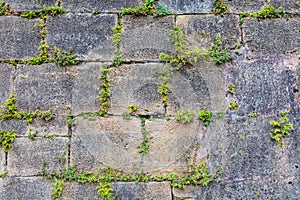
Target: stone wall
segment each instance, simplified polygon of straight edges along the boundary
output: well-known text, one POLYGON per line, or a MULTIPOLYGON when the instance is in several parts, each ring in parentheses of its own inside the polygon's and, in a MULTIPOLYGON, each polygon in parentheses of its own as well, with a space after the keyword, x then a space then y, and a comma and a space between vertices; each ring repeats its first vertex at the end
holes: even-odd
MULTIPOLYGON (((222 168, 221 182, 213 181, 205 187, 201 185, 188 185, 184 190, 171 186, 166 178, 161 182, 154 178, 149 181, 115 181, 111 183, 114 199, 155 199, 159 200, 202 199, 300 199, 300 193, 300 11, 299 1, 294 0, 272 0, 268 3, 263 0, 223 0, 229 9, 229 13, 221 16, 211 14, 217 3, 212 0, 160 0, 155 3, 178 15, 152 16, 120 15, 121 8, 137 7, 139 0, 108 1, 104 0, 64 0, 60 1, 6 0, 11 12, 0 17, 0 104, 4 104, 11 94, 16 94, 15 104, 19 111, 33 112, 39 109, 43 111, 51 110, 55 118, 47 121, 36 117, 31 124, 21 119, 5 119, 0 122, 0 130, 15 131, 17 135, 9 151, 0 153, 0 170, 3 177, 0 181, 0 199, 54 199, 53 192, 57 180, 41 173, 46 170, 49 174, 73 168, 78 172, 95 172, 106 167, 110 167, 126 175, 143 173, 152 177, 165 176, 171 173, 186 175, 189 162, 195 165, 205 159, 210 173, 216 173, 219 164, 222 168), (175 49, 171 39, 171 31, 175 25, 184 31, 189 48, 210 48, 219 32, 224 46, 229 44, 232 60, 223 64, 216 64, 208 59, 184 65, 170 75, 168 83, 169 91, 166 104, 162 95, 156 91, 163 83, 154 72, 164 65, 158 55, 162 52, 173 54, 175 49), (54 47, 65 50, 72 48, 79 62, 75 65, 63 67, 52 61, 44 61, 38 65, 30 65, 25 59, 40 57, 42 44, 48 45, 46 53, 50 58, 54 47), (281 147, 270 136, 272 127, 270 120, 278 120, 280 111, 288 111, 289 123, 294 124, 294 130, 284 140, 285 146, 281 147), (190 110, 197 113, 204 109, 214 112, 211 123, 207 126, 195 117, 193 122, 183 124, 173 119, 178 110, 190 110), (19 16, 24 11, 39 11, 44 6, 58 5, 67 12, 56 16, 41 16, 28 19, 19 16), (245 11, 256 13, 269 3, 276 8, 282 6, 279 18, 240 17, 245 11), (104 80, 110 80, 107 116, 100 116, 101 106, 99 99, 104 80), (121 42, 114 46, 111 37, 114 26, 122 24, 121 42), (118 67, 111 65, 116 56, 121 56, 125 61, 118 67), (227 107, 235 101, 238 105, 238 110, 232 110, 227 107), (129 114, 128 105, 135 105, 139 109, 129 114), (149 145, 148 151, 140 152, 144 142, 149 145), (228 84, 236 85, 234 92, 228 92, 228 84), (45 27, 36 24, 45 22, 45 27)), ((98 183, 79 183, 71 180, 64 180, 60 199, 101 199, 97 192, 98 183)))

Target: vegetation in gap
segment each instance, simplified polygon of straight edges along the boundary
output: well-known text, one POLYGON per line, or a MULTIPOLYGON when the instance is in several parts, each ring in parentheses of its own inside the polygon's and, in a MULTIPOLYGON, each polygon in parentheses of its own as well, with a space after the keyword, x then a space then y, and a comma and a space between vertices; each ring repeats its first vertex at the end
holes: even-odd
POLYGON ((195 113, 193 111, 187 110, 186 111, 182 110, 178 110, 176 115, 174 116, 174 120, 177 121, 178 121, 183 124, 189 123, 193 121, 195 116, 195 113))
POLYGON ((68 66, 75 65, 79 63, 79 61, 75 60, 77 56, 76 54, 73 54, 72 49, 67 50, 69 51, 62 50, 55 46, 54 46, 53 50, 53 54, 52 58, 54 62, 58 64, 60 66, 68 66))
POLYGON ((41 137, 48 139, 53 139, 58 137, 58 134, 46 134, 41 137))
POLYGON ((198 116, 198 119, 202 121, 205 126, 208 126, 210 123, 212 119, 213 113, 210 111, 206 111, 208 110, 204 109, 202 110, 201 110, 198 116))
POLYGON ((230 83, 228 84, 228 88, 227 92, 232 95, 236 94, 235 93, 236 86, 234 84, 230 83))
POLYGON ((3 147, 3 152, 7 153, 12 145, 16 137, 17 136, 15 131, 14 130, 12 131, 0 130, 0 144, 2 149, 3 147))
POLYGON ((16 15, 19 13, 10 9, 8 4, 4 1, 0 1, 0 16, 16 15))
POLYGON ((52 192, 51 195, 51 199, 54 200, 60 200, 60 197, 63 189, 63 185, 64 181, 54 180, 56 181, 54 181, 51 183, 55 186, 52 188, 51 187, 52 192))
POLYGON ((107 113, 110 105, 109 101, 110 93, 110 81, 107 76, 109 70, 107 67, 103 67, 105 68, 102 68, 101 83, 101 88, 98 94, 98 98, 100 102, 100 109, 99 116, 107 116, 107 113))
POLYGON ((114 46, 114 51, 115 57, 114 55, 113 61, 111 65, 111 67, 119 67, 124 61, 124 60, 121 56, 120 48, 121 36, 122 30, 121 19, 121 15, 119 15, 118 18, 118 25, 116 25, 113 29, 114 33, 113 34, 110 38, 111 38, 114 46))
POLYGON ((289 123, 288 114, 289 110, 285 111, 283 111, 279 113, 280 118, 279 121, 274 120, 270 120, 269 124, 273 126, 273 128, 270 134, 271 138, 277 142, 280 147, 284 147, 284 145, 283 138, 290 135, 290 131, 294 130, 293 124, 289 123))
POLYGON ((283 10, 283 7, 280 7, 276 10, 273 6, 269 5, 266 5, 266 6, 259 10, 257 13, 243 12, 240 15, 240 22, 243 23, 243 18, 246 17, 251 17, 260 19, 275 18, 285 17, 289 17, 289 15, 281 10, 283 10))
POLYGON ((228 62, 232 59, 231 55, 229 51, 229 46, 227 46, 224 48, 223 48, 221 40, 221 35, 219 34, 217 34, 215 43, 213 45, 210 50, 208 50, 209 57, 212 59, 215 64, 220 64, 228 62))
POLYGON ((146 130, 146 126, 145 124, 146 120, 145 118, 141 118, 142 122, 142 126, 141 130, 143 137, 143 141, 141 145, 142 146, 137 147, 141 149, 139 152, 140 153, 144 154, 149 152, 150 143, 149 145, 149 143, 152 138, 152 137, 148 135, 148 131, 146 130))
POLYGON ((258 112, 252 112, 254 113, 249 113, 247 116, 250 118, 256 118, 260 116, 261 114, 258 112))
POLYGON ((237 102, 230 102, 230 104, 228 108, 228 109, 233 110, 238 110, 239 106, 237 102))
POLYGON ((224 1, 222 0, 214 0, 215 4, 215 8, 212 11, 213 14, 222 16, 229 13, 229 10, 226 4, 222 2, 224 1))
POLYGON ((29 139, 32 141, 34 141, 34 140, 37 135, 37 131, 34 131, 34 133, 30 127, 29 132, 29 133, 27 137, 29 139))
POLYGON ((166 16, 172 14, 171 12, 167 10, 164 6, 158 4, 157 6, 155 3, 158 0, 144 0, 146 1, 142 2, 137 6, 133 8, 122 8, 122 15, 126 15, 131 14, 138 16, 142 15, 146 16, 147 15, 151 15, 159 17, 166 16))
POLYGON ((97 191, 100 197, 104 200, 114 200, 113 195, 113 189, 111 187, 111 183, 109 182, 100 182, 98 186, 96 187, 97 189, 97 191))
POLYGON ((44 7, 44 8, 40 10, 35 12, 33 11, 23 11, 20 16, 28 19, 39 18, 50 15, 50 16, 54 16, 53 17, 61 14, 65 14, 67 12, 64 9, 58 6, 52 6, 50 7, 44 7))

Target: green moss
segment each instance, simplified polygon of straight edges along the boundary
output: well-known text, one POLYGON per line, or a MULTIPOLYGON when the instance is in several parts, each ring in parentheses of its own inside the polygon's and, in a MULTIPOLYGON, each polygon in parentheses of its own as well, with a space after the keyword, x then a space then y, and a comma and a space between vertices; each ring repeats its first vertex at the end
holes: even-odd
POLYGON ((229 13, 229 10, 226 4, 222 2, 224 1, 222 0, 214 0, 215 4, 215 8, 212 11, 213 14, 222 16, 229 13))
POLYGON ((101 88, 98 94, 98 98, 100 102, 100 110, 99 115, 102 116, 107 116, 107 113, 110 106, 109 100, 110 94, 110 81, 107 76, 109 69, 105 67, 102 69, 101 82, 101 88))
POLYGON ((113 195, 113 188, 112 190, 110 182, 100 182, 98 186, 96 187, 97 189, 97 191, 100 197, 104 200, 114 200, 113 195))
POLYGON ((4 152, 7 153, 12 145, 12 144, 14 141, 16 137, 17 136, 15 131, 12 131, 0 130, 0 144, 3 149, 4 152))
POLYGON ((278 18, 287 16, 286 13, 282 12, 282 7, 280 7, 277 11, 273 6, 269 5, 266 5, 266 6, 259 10, 257 13, 243 12, 240 15, 240 21, 242 24, 244 16, 245 17, 251 17, 261 19, 274 18, 278 18))
POLYGON ((35 12, 33 11, 23 11, 20 16, 29 19, 38 18, 42 18, 42 17, 50 15, 51 16, 56 16, 60 14, 64 14, 67 12, 64 9, 58 6, 53 6, 49 7, 44 7, 44 8, 40 10, 35 12))
POLYGON ((114 33, 113 34, 110 38, 111 38, 114 46, 114 51, 115 57, 114 55, 113 61, 111 65, 111 67, 117 67, 121 66, 121 65, 124 61, 124 60, 121 56, 120 47, 121 37, 122 29, 121 20, 119 20, 118 25, 113 28, 114 33))
POLYGON ((43 138, 50 139, 54 139, 58 137, 58 134, 46 134, 42 136, 43 138))

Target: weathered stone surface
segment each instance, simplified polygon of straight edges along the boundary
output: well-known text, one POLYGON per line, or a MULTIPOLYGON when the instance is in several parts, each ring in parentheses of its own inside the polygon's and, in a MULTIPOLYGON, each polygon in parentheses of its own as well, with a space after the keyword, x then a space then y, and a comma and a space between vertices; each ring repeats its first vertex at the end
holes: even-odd
POLYGON ((25 122, 21 120, 2 120, 4 121, 0 121, 0 130, 4 130, 9 131, 15 130, 17 135, 20 136, 24 136, 28 130, 28 123, 25 122))
POLYGON ((52 139, 40 138, 36 138, 32 141, 27 138, 16 138, 12 146, 9 151, 8 156, 8 171, 9 175, 16 176, 30 176, 37 175, 41 173, 43 167, 43 163, 46 163, 46 170, 50 172, 54 170, 54 171, 61 170, 64 165, 62 158, 66 156, 67 152, 67 145, 69 141, 67 138, 62 138, 57 138, 52 139))
POLYGON ((170 200, 172 199, 171 192, 171 188, 169 183, 165 182, 158 183, 156 182, 149 182, 147 183, 112 183, 112 187, 114 190, 114 198, 117 200, 125 200, 129 199, 133 200, 142 199, 163 200, 170 200))
POLYGON ((270 0, 270 5, 275 6, 273 7, 277 8, 281 6, 283 7, 283 11, 292 12, 298 12, 298 13, 300 12, 299 7, 300 9, 299 1, 295 0, 270 0))
POLYGON ((291 108, 290 102, 291 88, 292 81, 288 75, 288 69, 283 66, 280 62, 275 59, 260 59, 248 62, 244 62, 239 65, 238 70, 237 80, 236 81, 237 85, 235 96, 240 107, 238 113, 242 115, 246 115, 253 112, 259 112, 263 114, 276 114, 280 111, 291 108))
POLYGON ((18 11, 36 11, 42 9, 45 5, 46 7, 51 6, 55 6, 57 0, 6 0, 5 2, 10 5, 10 9, 18 11))
POLYGON ((135 16, 127 15, 122 17, 122 22, 123 26, 121 44, 120 48, 122 56, 127 60, 132 61, 155 61, 159 60, 158 57, 161 52, 169 53, 174 51, 174 47, 171 41, 171 34, 170 32, 173 28, 174 24, 174 20, 172 16, 160 18, 156 18, 152 16, 146 16, 148 17, 140 16, 135 16))
POLYGON ((10 94, 11 94, 12 90, 13 83, 14 67, 13 67, 8 64, 4 64, 0 63, 0 105, 1 105, 8 99, 10 94))
POLYGON ((233 199, 298 199, 300 194, 300 183, 299 179, 290 178, 290 179, 277 181, 277 180, 268 179, 258 180, 260 181, 253 180, 249 180, 241 182, 223 183, 218 183, 212 184, 207 187, 198 186, 196 187, 192 186, 187 188, 186 190, 174 189, 173 192, 174 196, 174 200, 179 200, 184 199, 195 200, 218 199, 230 200, 233 199))
POLYGON ((170 92, 167 109, 167 114, 172 115, 176 114, 177 110, 192 110, 198 112, 203 109, 207 109, 217 111, 222 110, 226 108, 225 96, 225 92, 224 88, 225 82, 223 73, 217 65, 208 62, 200 63, 200 62, 193 65, 187 65, 183 67, 179 71, 175 71, 172 76, 169 84, 171 93, 170 92))
POLYGON ((230 11, 230 12, 234 13, 241 12, 245 12, 247 11, 252 12, 256 12, 262 8, 266 5, 265 0, 257 0, 253 1, 249 0, 223 0, 223 4, 224 2, 228 7, 230 11))
POLYGON ((19 199, 25 200, 26 199, 51 199, 51 195, 52 191, 51 189, 53 186, 50 181, 43 178, 37 177, 9 177, 2 180, 4 181, 0 180, 1 189, 0 195, 0 199, 4 200, 19 199))
POLYGON ((62 7, 71 12, 82 12, 91 11, 112 12, 116 12, 121 11, 121 8, 125 8, 134 7, 138 5, 139 0, 127 0, 119 1, 93 0, 84 0, 86 1, 78 0, 64 0, 62 3, 62 7))
POLYGON ((295 18, 287 20, 286 19, 272 20, 263 20, 259 21, 251 18, 252 19, 244 19, 243 30, 243 37, 248 46, 250 51, 248 53, 247 57, 260 56, 265 56, 271 54, 283 54, 295 52, 299 52, 300 44, 300 31, 299 33, 300 20, 299 18, 295 18))
POLYGON ((150 137, 154 137, 149 142, 150 145, 149 152, 143 156, 143 169, 147 172, 149 172, 154 175, 158 175, 170 173, 175 172, 180 173, 187 169, 187 164, 185 158, 185 154, 193 154, 194 148, 196 143, 202 137, 203 131, 198 121, 187 124, 182 124, 178 122, 162 120, 158 119, 153 121, 146 121, 146 129, 150 137))
POLYGON ((142 114, 151 114, 155 113, 162 114, 166 111, 164 111, 162 96, 157 92, 158 86, 162 84, 161 82, 155 74, 155 70, 161 66, 158 64, 138 64, 134 65, 123 65, 119 68, 114 68, 110 70, 109 77, 111 81, 111 99, 110 97, 111 104, 110 113, 120 115, 123 113, 128 112, 128 106, 132 104, 137 106, 139 110, 135 113, 142 114))
POLYGON ((40 66, 24 65, 18 65, 16 72, 15 85, 15 89, 14 93, 18 95, 17 96, 16 104, 19 110, 32 111, 39 109, 42 111, 52 110, 56 115, 66 114, 66 106, 70 104, 71 97, 70 90, 73 84, 69 77, 65 72, 64 68, 57 66, 53 64, 45 64, 40 66))
POLYGON ((121 117, 86 119, 78 117, 77 116, 75 129, 73 132, 71 146, 71 164, 75 166, 77 169, 86 171, 89 170, 96 171, 101 168, 109 166, 115 169, 121 170, 125 172, 132 172, 139 167, 141 160, 141 154, 138 153, 139 149, 137 148, 142 142, 142 137, 140 124, 140 120, 135 118, 131 120, 126 120, 121 117))
POLYGON ((72 48, 74 53, 78 54, 78 59, 92 61, 109 61, 113 59, 114 53, 114 48, 111 39, 109 38, 113 33, 112 29, 117 23, 117 15, 108 14, 104 15, 80 14, 72 14, 71 13, 64 15, 60 15, 56 17, 49 17, 47 23, 47 41, 50 46, 54 46, 55 45, 61 49, 68 50, 72 48))
POLYGON ((222 42, 224 46, 226 45, 233 46, 241 42, 241 32, 239 26, 239 17, 234 15, 227 15, 223 17, 211 15, 200 15, 196 16, 188 15, 177 16, 177 20, 176 24, 183 29, 183 32, 187 34, 187 38, 189 42, 189 47, 202 48, 200 47, 209 48, 213 44, 218 33, 220 33, 222 42))
POLYGON ((62 200, 84 199, 90 199, 97 200, 101 200, 96 188, 99 184, 93 183, 83 184, 71 182, 65 182, 63 185, 63 189, 62 194, 60 198, 62 200))
POLYGON ((100 89, 102 72, 101 70, 103 66, 108 65, 104 63, 96 63, 83 63, 75 67, 70 68, 69 73, 73 76, 73 80, 74 84, 72 90, 72 104, 71 106, 72 114, 77 115, 83 112, 97 112, 100 108, 99 101, 97 97, 100 89))
POLYGON ((36 19, 30 20, 19 17, 10 16, 0 16, 0 27, 2 27, 0 30, 0 59, 18 59, 22 59, 30 57, 38 56, 38 48, 40 44, 39 28, 36 25, 34 28, 34 24, 40 20, 36 19))
MULTIPOLYGON (((6 157, 4 151, 3 153, 3 148, 1 148, 0 151, 1 151, 0 154, 0 173, 3 173, 5 170, 6 157)), ((1 182, 0 184, 0 192, 1 190, 1 182)))
POLYGON ((210 13, 214 7, 214 1, 212 0, 200 0, 196 1, 186 0, 160 0, 159 3, 159 4, 163 6, 168 10, 174 13, 179 14, 202 13, 210 13))

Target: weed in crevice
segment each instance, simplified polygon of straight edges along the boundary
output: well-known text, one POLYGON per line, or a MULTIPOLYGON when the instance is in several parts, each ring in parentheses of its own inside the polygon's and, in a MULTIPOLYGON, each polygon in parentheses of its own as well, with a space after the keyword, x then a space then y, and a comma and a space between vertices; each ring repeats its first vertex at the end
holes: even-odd
POLYGON ((64 181, 56 180, 52 182, 52 183, 54 187, 50 189, 52 190, 51 197, 52 200, 59 200, 62 193, 63 187, 63 185, 64 181))
POLYGON ((99 100, 101 105, 100 106, 100 110, 99 115, 101 116, 105 116, 109 115, 107 113, 110 106, 109 100, 110 94, 110 81, 107 76, 109 70, 107 67, 103 67, 105 68, 102 68, 101 83, 101 88, 99 92, 97 97, 99 100))
POLYGON ((219 34, 217 34, 215 42, 211 48, 212 49, 208 50, 209 57, 212 58, 213 62, 216 64, 221 64, 230 61, 232 59, 231 55, 229 51, 229 46, 225 46, 225 48, 223 48, 221 40, 221 35, 219 34))
POLYGON ((4 171, 0 173, 0 178, 3 178, 1 179, 5 178, 8 172, 5 170, 4 171))
POLYGON ((58 134, 45 134, 41 137, 48 139, 54 139, 58 137, 58 134))
POLYGON ((109 182, 100 182, 98 186, 96 187, 97 189, 97 191, 100 197, 104 200, 114 200, 113 195, 113 189, 111 187, 111 183, 109 182))
POLYGON ((18 12, 15 11, 10 9, 9 4, 8 4, 4 1, 0 1, 0 16, 5 16, 14 15, 18 15, 18 12))
POLYGON ((212 11, 213 14, 222 16, 229 13, 229 10, 226 4, 222 2, 224 1, 222 0, 214 0, 215 6, 215 7, 212 11))
POLYGON ((273 6, 269 5, 266 5, 266 6, 259 10, 257 13, 243 12, 240 15, 240 23, 243 23, 243 18, 248 17, 256 18, 261 19, 275 18, 286 17, 291 17, 288 14, 282 11, 283 7, 279 7, 277 11, 273 6))
POLYGON ((113 61, 111 65, 111 67, 117 67, 121 66, 121 65, 124 61, 124 60, 121 55, 120 48, 121 37, 122 29, 121 20, 118 20, 118 25, 116 25, 113 29, 114 33, 113 34, 110 38, 111 38, 114 46, 114 51, 115 57, 114 55, 113 61))
POLYGON ((252 112, 254 113, 249 113, 247 116, 250 118, 256 118, 260 116, 261 114, 258 112, 252 112))
POLYGON ((145 154, 149 152, 150 145, 149 143, 152 138, 152 137, 148 135, 148 131, 146 129, 146 118, 141 118, 142 125, 141 126, 141 130, 143 138, 142 144, 137 148, 141 148, 140 149, 139 153, 145 154))
POLYGON ((75 65, 79 63, 79 61, 75 60, 77 56, 75 53, 74 55, 72 49, 70 49, 67 51, 60 49, 56 46, 54 46, 53 51, 53 53, 52 60, 60 66, 70 66, 75 65))
POLYGON ((228 108, 228 109, 233 110, 238 110, 239 106, 237 102, 230 102, 230 104, 228 108))
POLYGON ((202 110, 201 110, 198 116, 198 119, 202 121, 205 126, 208 126, 210 123, 212 119, 213 113, 210 111, 206 111, 208 110, 204 109, 202 110))
POLYGON ((29 130, 29 133, 27 137, 29 139, 32 141, 34 141, 34 140, 37 135, 37 131, 32 131, 31 127, 29 130))
POLYGON ((12 145, 17 135, 15 131, 13 129, 12 131, 0 130, 0 146, 3 148, 3 152, 7 153, 12 145))
POLYGON ((294 128, 293 124, 289 123, 288 114, 289 110, 285 111, 283 111, 279 113, 280 118, 279 121, 274 120, 270 120, 269 124, 273 126, 273 128, 270 134, 271 138, 277 142, 280 147, 284 147, 284 145, 283 138, 290 135, 290 131, 294 130, 294 128))
POLYGON ((52 6, 50 7, 44 7, 44 8, 40 10, 35 12, 33 11, 23 11, 20 16, 28 19, 39 18, 41 18, 49 15, 54 17, 55 16, 62 14, 64 14, 67 12, 64 9, 58 6, 52 6))
POLYGON ((184 124, 188 123, 193 122, 195 115, 195 113, 193 111, 187 110, 186 111, 182 110, 178 110, 176 115, 174 116, 174 120, 177 121, 178 121, 183 124, 184 124))
POLYGON ((234 84, 230 83, 228 84, 228 88, 227 92, 232 95, 236 94, 235 93, 236 86, 234 84))

